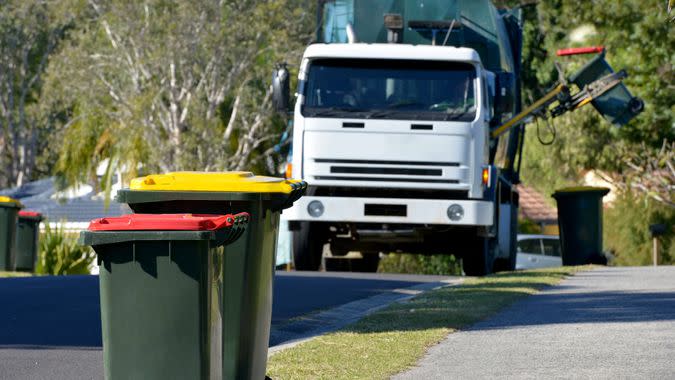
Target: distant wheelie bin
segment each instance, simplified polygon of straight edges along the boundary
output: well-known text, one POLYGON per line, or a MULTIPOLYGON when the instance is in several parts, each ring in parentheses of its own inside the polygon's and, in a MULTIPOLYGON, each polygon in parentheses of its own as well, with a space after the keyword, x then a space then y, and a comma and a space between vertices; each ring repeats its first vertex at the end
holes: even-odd
POLYGON ((4 196, 0 196, 0 271, 14 271, 16 262, 16 231, 18 219, 18 212, 23 206, 20 201, 4 196))
POLYGON ((250 213, 251 219, 243 237, 225 249, 223 268, 223 285, 221 289, 220 301, 224 310, 222 327, 223 341, 222 353, 223 361, 223 379, 264 379, 267 360, 272 306, 272 291, 280 213, 304 194, 307 186, 305 182, 253 175, 249 172, 177 172, 136 178, 132 181, 129 188, 118 191, 116 198, 118 202, 125 203, 136 213, 175 213, 186 212, 215 214, 245 212, 250 213))
POLYGON ((43 218, 40 213, 32 211, 19 211, 18 216, 18 220, 16 234, 16 271, 34 272, 36 266, 39 244, 39 230, 40 224, 43 218))
POLYGON ((602 198, 611 190, 601 187, 574 187, 557 190, 552 196, 557 201, 558 215, 563 265, 568 266, 591 264, 606 264, 607 260, 603 253, 603 239, 602 198))
POLYGON ((248 220, 248 213, 233 215, 201 215, 185 214, 153 215, 133 214, 120 217, 98 219, 91 222, 88 230, 81 233, 80 243, 93 246, 100 269, 99 279, 105 379, 222 379, 222 341, 221 326, 223 313, 236 311, 222 309, 219 296, 224 278, 222 265, 225 246, 233 242, 242 235, 248 220))

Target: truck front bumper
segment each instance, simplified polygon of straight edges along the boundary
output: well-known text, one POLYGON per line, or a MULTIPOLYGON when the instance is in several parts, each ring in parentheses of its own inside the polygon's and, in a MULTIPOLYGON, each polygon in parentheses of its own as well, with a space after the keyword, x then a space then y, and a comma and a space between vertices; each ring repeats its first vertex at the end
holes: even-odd
POLYGON ((284 211, 284 218, 290 221, 352 222, 357 223, 390 223, 413 224, 457 225, 484 226, 491 226, 494 222, 494 207, 492 202, 473 200, 386 199, 372 198, 337 197, 305 196, 296 202, 292 208, 284 211), (448 216, 448 207, 455 204, 461 206, 464 210, 462 218, 453 222, 448 216), (317 216, 310 215, 308 208, 309 204, 316 201, 321 202, 323 213, 317 216), (376 215, 387 213, 388 208, 395 209, 397 215, 376 215), (406 215, 402 215, 404 210, 406 215))

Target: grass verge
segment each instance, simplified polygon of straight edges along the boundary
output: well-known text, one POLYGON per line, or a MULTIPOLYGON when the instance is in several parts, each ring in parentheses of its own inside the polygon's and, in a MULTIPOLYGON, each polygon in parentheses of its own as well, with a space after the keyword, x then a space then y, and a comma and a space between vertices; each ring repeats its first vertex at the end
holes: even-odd
POLYGON ((33 275, 31 273, 21 272, 16 272, 0 271, 0 278, 22 277, 26 277, 31 276, 33 275))
POLYGON ((427 292, 407 302, 394 304, 383 310, 370 315, 340 331, 325 335, 273 355, 268 362, 268 375, 274 379, 382 379, 403 371, 412 366, 423 356, 428 347, 436 344, 453 331, 487 318, 521 298, 534 293, 544 287, 556 284, 564 278, 588 267, 563 267, 517 272, 503 273, 482 278, 469 279, 460 286, 443 288, 427 292))

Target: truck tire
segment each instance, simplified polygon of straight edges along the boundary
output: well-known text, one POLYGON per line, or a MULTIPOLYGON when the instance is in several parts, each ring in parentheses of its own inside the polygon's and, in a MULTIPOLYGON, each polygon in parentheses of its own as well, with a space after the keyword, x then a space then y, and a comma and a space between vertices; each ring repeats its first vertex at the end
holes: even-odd
POLYGON ((321 223, 311 222, 299 222, 299 229, 293 232, 293 249, 294 265, 296 270, 311 271, 318 271, 321 265, 321 261, 323 252, 323 246, 326 241, 326 232, 324 227, 321 223))
POLYGON ((496 248, 496 242, 494 238, 478 237, 474 245, 475 248, 469 252, 465 253, 462 259, 462 265, 465 275, 470 276, 484 276, 492 273, 494 261, 494 252, 496 248))

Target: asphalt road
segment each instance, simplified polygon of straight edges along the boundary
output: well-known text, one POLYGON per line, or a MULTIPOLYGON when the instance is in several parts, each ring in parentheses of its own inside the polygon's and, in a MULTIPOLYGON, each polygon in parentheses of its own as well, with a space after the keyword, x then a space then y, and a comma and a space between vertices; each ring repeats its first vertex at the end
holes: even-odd
MULTIPOLYGON (((102 377, 102 360, 98 278, 94 276, 69 276, 65 277, 40 277, 0 279, 0 379, 97 379, 102 377)), ((406 288, 448 278, 436 276, 419 276, 337 273, 279 272, 275 280, 272 330, 290 319, 389 292, 395 289, 406 288)))
POLYGON ((440 379, 491 378, 546 379, 556 378, 589 379, 671 379, 675 378, 675 267, 641 267, 637 268, 604 268, 579 274, 566 280, 562 284, 525 299, 490 319, 475 325, 466 331, 450 334, 447 339, 431 349, 417 367, 394 378, 399 379, 440 379))

